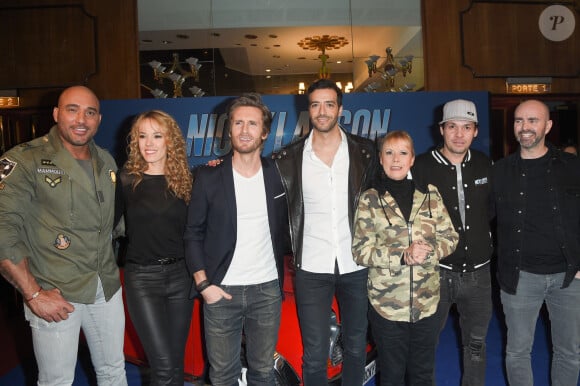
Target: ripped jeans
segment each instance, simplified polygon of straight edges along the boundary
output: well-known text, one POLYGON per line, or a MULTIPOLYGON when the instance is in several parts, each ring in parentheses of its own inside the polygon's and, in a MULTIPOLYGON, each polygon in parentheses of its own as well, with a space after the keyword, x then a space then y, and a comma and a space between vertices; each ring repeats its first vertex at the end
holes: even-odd
POLYGON ((441 268, 440 273, 440 301, 436 315, 440 321, 440 331, 445 327, 451 305, 455 302, 459 315, 459 320, 463 353, 463 365, 462 386, 485 386, 486 358, 486 336, 492 312, 490 265, 489 264, 473 272, 462 273, 454 272, 441 268))

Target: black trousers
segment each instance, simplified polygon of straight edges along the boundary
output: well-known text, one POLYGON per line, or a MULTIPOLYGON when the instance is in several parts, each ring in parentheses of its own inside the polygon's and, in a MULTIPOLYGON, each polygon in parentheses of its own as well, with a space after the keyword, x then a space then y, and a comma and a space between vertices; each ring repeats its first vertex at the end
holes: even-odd
POLYGON ((129 314, 146 354, 151 370, 150 386, 177 385, 182 386, 184 382, 184 352, 193 310, 193 299, 189 299, 189 293, 192 283, 192 278, 188 273, 183 259, 173 264, 165 265, 141 265, 127 264, 125 268, 125 287, 126 297, 129 314))
POLYGON ((329 274, 313 273, 297 269, 295 278, 296 290, 296 300, 304 350, 303 357, 303 377, 305 386, 317 386, 328 385, 326 369, 329 352, 330 333, 329 322, 332 308, 333 296, 336 295, 340 311, 342 327, 343 357, 342 385, 347 386, 362 385, 366 360, 367 328, 368 324, 367 313, 368 302, 366 284, 369 270, 365 269, 345 274, 329 274))
POLYGON ((422 319, 415 323, 392 321, 383 318, 373 307, 369 305, 369 319, 373 338, 376 344, 378 355, 380 386, 402 386, 406 384, 412 386, 432 386, 436 345, 439 333, 437 316, 433 315, 422 319))

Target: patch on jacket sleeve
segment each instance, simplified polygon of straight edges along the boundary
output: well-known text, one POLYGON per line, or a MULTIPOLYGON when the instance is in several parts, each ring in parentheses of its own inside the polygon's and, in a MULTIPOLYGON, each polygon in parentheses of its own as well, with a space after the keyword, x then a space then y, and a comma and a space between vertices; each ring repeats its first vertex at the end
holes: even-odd
POLYGON ((17 163, 7 158, 3 158, 1 159, 0 160, 0 183, 4 182, 4 181, 13 171, 16 167, 17 163))
POLYGON ((60 250, 64 250, 68 248, 70 246, 71 242, 70 238, 67 236, 63 234, 58 234, 53 244, 54 247, 60 250))

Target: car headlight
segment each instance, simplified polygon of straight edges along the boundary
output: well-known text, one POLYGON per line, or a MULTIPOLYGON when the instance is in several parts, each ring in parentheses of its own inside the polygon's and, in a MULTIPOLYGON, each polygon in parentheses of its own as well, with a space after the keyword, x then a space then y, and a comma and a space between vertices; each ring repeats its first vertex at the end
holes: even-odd
POLYGON ((287 386, 300 385, 300 379, 294 370, 284 357, 282 357, 277 351, 274 355, 274 361, 275 383, 276 385, 287 386))

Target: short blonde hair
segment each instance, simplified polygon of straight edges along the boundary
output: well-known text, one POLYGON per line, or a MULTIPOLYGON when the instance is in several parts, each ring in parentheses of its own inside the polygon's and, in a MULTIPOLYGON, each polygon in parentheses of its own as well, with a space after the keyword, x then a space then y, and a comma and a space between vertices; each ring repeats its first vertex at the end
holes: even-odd
POLYGON ((385 143, 394 140, 403 140, 408 142, 410 146, 412 155, 415 156, 414 144, 413 140, 409 133, 405 131, 401 130, 389 131, 385 136, 377 138, 377 149, 380 154, 385 143))

